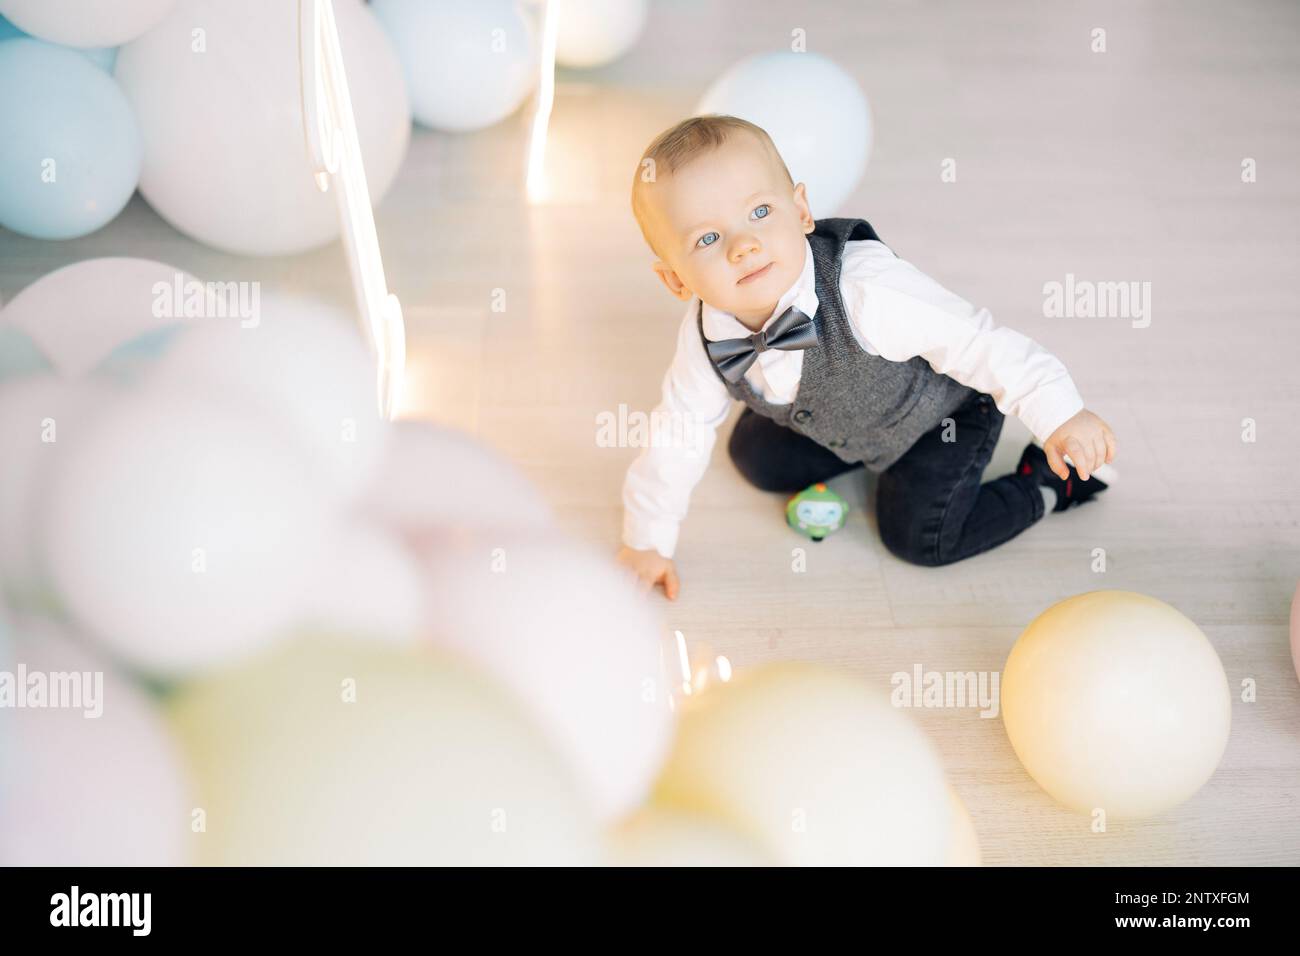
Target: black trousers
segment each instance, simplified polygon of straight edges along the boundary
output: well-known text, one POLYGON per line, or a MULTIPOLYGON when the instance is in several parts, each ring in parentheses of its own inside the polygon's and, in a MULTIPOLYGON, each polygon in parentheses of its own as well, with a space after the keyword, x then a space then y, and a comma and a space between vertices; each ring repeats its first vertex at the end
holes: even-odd
MULTIPOLYGON (((926 434, 878 478, 876 510, 881 541, 892 554, 907 562, 925 566, 945 565, 987 551, 1011 539, 1044 516, 1045 507, 1037 481, 1032 477, 1013 473, 982 484, 981 479, 1001 432, 1004 417, 990 396, 978 392, 954 412, 950 441, 945 441, 942 423, 926 434)), ((746 408, 737 421, 729 442, 729 453, 738 470, 750 483, 763 490, 792 494, 812 484, 864 466, 847 463, 815 441, 746 408)))

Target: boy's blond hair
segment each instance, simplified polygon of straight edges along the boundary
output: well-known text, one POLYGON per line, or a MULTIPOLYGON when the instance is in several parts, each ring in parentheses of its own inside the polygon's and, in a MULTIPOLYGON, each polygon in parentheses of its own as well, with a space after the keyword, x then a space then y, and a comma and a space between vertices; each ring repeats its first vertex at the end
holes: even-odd
POLYGON ((659 255, 647 226, 647 186, 661 176, 670 175, 694 159, 719 147, 738 131, 745 131, 756 137, 773 155, 793 187, 794 183, 789 171, 769 135, 763 128, 738 117, 720 114, 706 114, 685 119, 659 134, 645 151, 634 176, 631 198, 633 214, 648 245, 659 255))

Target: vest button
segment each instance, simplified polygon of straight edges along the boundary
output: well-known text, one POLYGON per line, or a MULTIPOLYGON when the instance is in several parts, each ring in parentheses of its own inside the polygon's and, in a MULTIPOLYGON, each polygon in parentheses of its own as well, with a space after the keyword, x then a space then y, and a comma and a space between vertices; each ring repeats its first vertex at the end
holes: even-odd
POLYGON ((806 409, 799 409, 794 413, 793 417, 796 422, 805 423, 812 418, 812 413, 806 409))

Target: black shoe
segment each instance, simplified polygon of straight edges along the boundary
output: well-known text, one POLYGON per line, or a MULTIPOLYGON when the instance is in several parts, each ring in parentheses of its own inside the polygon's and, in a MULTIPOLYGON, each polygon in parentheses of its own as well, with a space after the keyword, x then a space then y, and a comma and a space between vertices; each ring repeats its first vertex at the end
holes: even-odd
POLYGON ((1024 450, 1017 468, 1017 474, 1034 476, 1039 484, 1049 487, 1055 492, 1057 501, 1053 511, 1059 512, 1086 501, 1096 494, 1105 490, 1110 486, 1094 475, 1084 482, 1073 465, 1067 464, 1070 478, 1063 480, 1050 469, 1045 453, 1038 445, 1031 443, 1024 450))

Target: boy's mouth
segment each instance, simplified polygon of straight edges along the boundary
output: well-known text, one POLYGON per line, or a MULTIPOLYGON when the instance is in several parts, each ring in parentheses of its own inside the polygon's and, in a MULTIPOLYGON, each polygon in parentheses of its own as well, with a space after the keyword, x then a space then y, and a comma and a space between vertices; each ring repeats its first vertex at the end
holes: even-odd
POLYGON ((762 268, 743 276, 736 284, 743 284, 766 275, 774 263, 770 262, 762 268))

